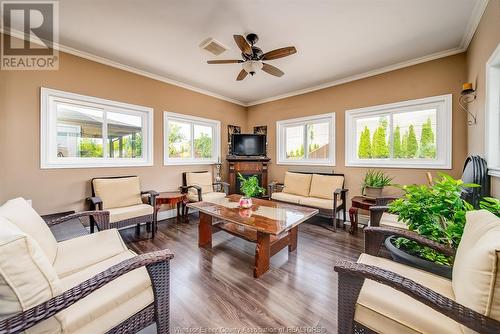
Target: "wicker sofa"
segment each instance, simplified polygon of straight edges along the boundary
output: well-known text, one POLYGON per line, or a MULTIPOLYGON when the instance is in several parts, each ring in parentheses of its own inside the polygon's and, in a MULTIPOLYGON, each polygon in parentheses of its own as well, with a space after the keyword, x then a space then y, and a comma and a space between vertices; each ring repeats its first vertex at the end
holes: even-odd
POLYGON ((268 186, 269 197, 273 200, 295 204, 319 209, 319 215, 330 218, 332 218, 332 224, 335 231, 337 227, 337 213, 342 210, 343 216, 343 224, 345 224, 346 218, 346 195, 349 189, 344 189, 344 174, 329 174, 298 172, 286 172, 283 183, 272 182, 268 186))
POLYGON ((500 333, 500 272, 496 266, 500 261, 500 218, 484 210, 467 212, 465 231, 457 251, 420 236, 414 232, 392 227, 365 227, 366 249, 357 262, 339 261, 335 268, 339 275, 338 296, 338 333, 438 333, 443 334, 466 333, 500 333), (383 240, 390 235, 402 236, 434 249, 448 256, 455 256, 452 281, 384 258, 377 257, 383 240))
POLYGON ((92 195, 86 199, 90 204, 91 210, 107 210, 109 213, 109 226, 102 226, 91 221, 91 233, 93 233, 95 224, 99 230, 106 229, 110 227, 117 228, 121 228, 135 225, 137 233, 139 232, 139 227, 141 223, 146 223, 147 230, 152 232, 151 236, 154 237, 157 227, 157 221, 156 212, 154 209, 156 197, 159 193, 153 190, 141 191, 140 186, 140 179, 136 176, 120 176, 116 177, 102 177, 91 179, 92 195))
MULTIPOLYGON (((56 241, 45 222, 21 197, 9 201, 0 207, 0 334, 26 332, 31 334, 46 333, 133 333, 155 322, 159 333, 169 333, 169 261, 173 256, 169 249, 141 255, 128 250, 116 229, 110 229, 60 242, 56 241)), ((74 214, 53 221, 49 224, 58 224, 79 217, 92 217, 101 226, 108 226, 109 211, 88 211, 74 214)))

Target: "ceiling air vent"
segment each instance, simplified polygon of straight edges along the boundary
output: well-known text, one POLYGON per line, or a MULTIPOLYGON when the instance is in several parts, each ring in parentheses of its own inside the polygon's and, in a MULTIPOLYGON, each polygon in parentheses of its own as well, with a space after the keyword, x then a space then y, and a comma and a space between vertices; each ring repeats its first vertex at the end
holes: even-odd
POLYGON ((199 48, 201 48, 207 51, 216 56, 217 56, 228 50, 228 48, 218 41, 212 38, 208 38, 210 39, 203 41, 199 48))

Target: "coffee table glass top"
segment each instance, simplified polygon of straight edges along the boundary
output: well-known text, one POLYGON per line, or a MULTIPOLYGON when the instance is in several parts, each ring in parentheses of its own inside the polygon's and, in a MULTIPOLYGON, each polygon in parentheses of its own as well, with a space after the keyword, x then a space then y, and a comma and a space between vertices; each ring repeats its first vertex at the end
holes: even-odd
POLYGON ((245 209, 239 208, 239 200, 241 195, 232 194, 224 198, 187 204, 189 207, 197 209, 205 213, 218 218, 241 225, 248 228, 258 231, 275 235, 281 234, 317 214, 319 210, 290 204, 253 198, 253 207, 250 209, 245 209))

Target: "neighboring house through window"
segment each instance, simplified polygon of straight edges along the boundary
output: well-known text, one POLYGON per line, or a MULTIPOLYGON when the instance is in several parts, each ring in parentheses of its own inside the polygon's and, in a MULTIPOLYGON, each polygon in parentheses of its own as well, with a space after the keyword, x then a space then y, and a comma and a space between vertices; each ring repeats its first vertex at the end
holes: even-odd
POLYGON ((50 89, 41 88, 41 168, 48 168, 120 167, 127 166, 151 166, 153 162, 152 154, 153 148, 152 133, 153 109, 145 107, 50 89))
POLYGON ((169 112, 164 112, 164 165, 171 165, 206 164, 211 164, 220 161, 220 121, 191 116, 169 112))
POLYGON ((277 121, 277 164, 302 165, 316 165, 335 166, 335 113, 324 114, 300 118, 277 121))

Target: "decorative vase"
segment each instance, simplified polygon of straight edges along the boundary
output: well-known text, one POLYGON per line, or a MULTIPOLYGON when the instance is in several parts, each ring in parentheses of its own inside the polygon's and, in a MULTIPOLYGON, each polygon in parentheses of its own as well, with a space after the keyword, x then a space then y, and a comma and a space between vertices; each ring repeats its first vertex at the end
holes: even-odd
POLYGON ((381 197, 383 188, 378 188, 366 186, 365 188, 364 195, 365 197, 375 199, 381 197))
POLYGON ((240 198, 239 203, 240 208, 248 209, 252 207, 252 201, 251 197, 246 197, 244 196, 240 198))

